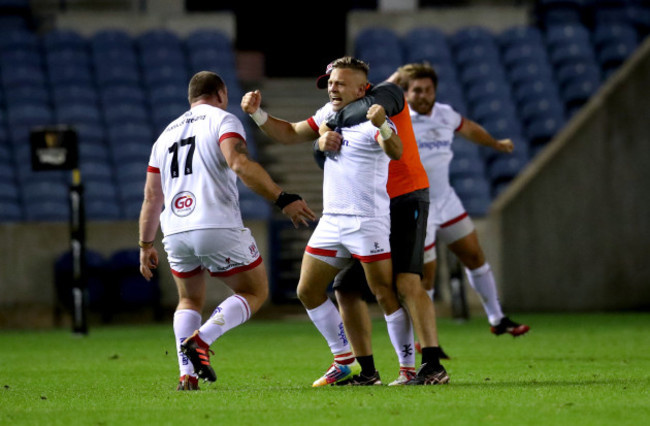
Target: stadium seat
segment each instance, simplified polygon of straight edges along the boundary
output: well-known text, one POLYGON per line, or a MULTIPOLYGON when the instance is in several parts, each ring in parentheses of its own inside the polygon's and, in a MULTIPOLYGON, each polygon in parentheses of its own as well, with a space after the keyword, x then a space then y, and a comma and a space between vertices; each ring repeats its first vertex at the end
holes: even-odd
POLYGON ((561 90, 568 85, 580 81, 588 81, 597 87, 600 83, 601 79, 601 74, 598 66, 590 62, 575 62, 577 63, 572 63, 559 67, 556 71, 557 80, 561 89, 561 90))
POLYGON ((506 69, 510 70, 516 67, 521 66, 536 65, 540 67, 547 66, 549 63, 547 51, 544 46, 534 45, 525 45, 520 45, 510 46, 504 49, 502 55, 502 61, 506 68, 506 69))
POLYGON ((173 64, 169 65, 165 64, 161 64, 155 67, 147 68, 144 69, 142 74, 144 86, 148 88, 150 92, 154 92, 159 86, 174 85, 183 85, 187 86, 190 78, 185 63, 181 64, 173 64))
POLYGON ((24 182, 21 186, 20 190, 22 197, 25 202, 38 201, 61 201, 65 202, 69 196, 69 187, 61 181, 53 182, 43 180, 39 181, 24 182))
POLYGON ((92 50, 96 52, 103 52, 115 49, 126 50, 130 50, 134 49, 134 43, 132 38, 126 31, 118 29, 100 29, 91 36, 89 41, 92 50))
MULTIPOLYGON (((80 162, 79 166, 82 182, 87 185, 92 185, 97 186, 99 182, 107 185, 111 185, 113 194, 116 190, 112 184, 113 174, 113 168, 108 158, 104 159, 95 158, 93 159, 83 158, 80 162)), ((87 186, 86 193, 90 192, 87 186)), ((104 189, 101 187, 97 189, 104 189)))
POLYGON ((449 167, 449 178, 453 181, 467 177, 481 178, 485 178, 485 167, 484 163, 480 157, 468 156, 455 156, 452 160, 449 167))
POLYGON ((466 47, 479 46, 483 46, 496 47, 495 35, 485 27, 479 26, 465 26, 449 36, 448 41, 455 51, 466 47))
POLYGON ((55 108, 55 119, 58 124, 81 125, 81 124, 91 126, 101 126, 102 122, 102 115, 99 108, 95 103, 77 102, 71 103, 55 108))
POLYGON ((148 100, 152 108, 157 105, 161 105, 167 103, 171 103, 186 102, 186 109, 189 109, 189 104, 187 99, 188 95, 187 83, 181 84, 169 84, 158 87, 148 95, 148 100))
POLYGON ((478 176, 469 177, 465 176, 458 179, 451 180, 452 185, 457 194, 463 201, 470 198, 487 196, 489 199, 490 195, 490 187, 487 178, 484 176, 476 177, 478 176))
POLYGON ((137 163, 139 166, 139 175, 143 177, 144 173, 143 170, 145 169, 151 154, 152 144, 144 143, 126 143, 118 146, 112 145, 110 151, 111 159, 117 168, 116 172, 120 173, 121 166, 126 164, 137 163))
POLYGON ((0 203, 0 222, 18 222, 24 220, 24 215, 22 207, 19 203, 15 201, 11 201, 7 200, 0 203))
POLYGON ((451 146, 454 156, 469 157, 469 156, 473 157, 480 158, 479 146, 476 144, 467 140, 461 136, 456 135, 453 142, 451 146))
MULTIPOLYGON (((109 271, 107 267, 107 262, 103 255, 96 251, 86 247, 84 253, 87 296, 88 307, 92 310, 98 310, 103 313, 107 305, 105 288, 107 283, 109 271)), ((72 287, 73 277, 73 261, 72 252, 68 250, 57 257, 54 263, 54 280, 57 297, 57 301, 60 305, 59 309, 72 309, 73 303, 72 287)))
POLYGON ((501 67, 501 61, 500 54, 497 47, 491 44, 479 44, 475 45, 461 46, 455 49, 455 59, 457 66, 461 71, 469 67, 475 67, 481 64, 489 64, 495 68, 501 67))
POLYGON ((56 222, 64 222, 70 220, 70 207, 68 202, 64 201, 40 201, 30 201, 24 202, 23 206, 26 220, 29 221, 56 222))
POLYGON ((66 64, 62 64, 48 69, 48 80, 52 87, 57 87, 61 85, 71 85, 76 84, 91 87, 94 85, 94 75, 90 67, 79 66, 66 64))
MULTIPOLYGON (((9 202, 18 202, 20 198, 18 186, 13 182, 13 172, 11 181, 4 181, 0 182, 0 203, 9 202)), ((0 165, 5 166, 5 163, 0 165)), ((7 165, 11 165, 8 162, 7 165)))
POLYGON ((163 46, 153 47, 140 52, 140 62, 141 68, 144 74, 159 67, 166 66, 172 66, 178 68, 183 68, 187 65, 187 60, 183 51, 181 48, 178 48, 163 46))
POLYGON ((174 49, 182 51, 183 47, 183 43, 177 34, 167 29, 159 28, 148 30, 135 37, 135 43, 140 52, 142 53, 153 50, 159 47, 165 47, 169 49, 174 49))
POLYGON ((90 104, 98 106, 98 95, 94 85, 89 85, 74 83, 69 84, 63 84, 51 87, 52 98, 52 102, 55 109, 66 105, 79 103, 86 104, 90 104))
POLYGON ((94 50, 92 54, 92 64, 96 70, 107 67, 112 67, 117 65, 128 68, 132 70, 138 70, 139 66, 139 62, 136 50, 130 46, 128 47, 108 47, 101 50, 94 50))
POLYGON ((127 143, 152 144, 155 140, 151 126, 147 123, 125 123, 112 126, 108 130, 107 141, 109 146, 120 146, 127 143))
POLYGON ((55 52, 69 49, 80 50, 86 50, 88 46, 87 40, 77 31, 70 29, 55 28, 48 31, 41 36, 42 45, 46 52, 55 52))
POLYGON ((34 86, 26 84, 23 84, 5 88, 5 102, 8 108, 13 108, 22 105, 36 105, 40 104, 45 105, 49 105, 50 101, 50 92, 43 86, 34 86))
MULTIPOLYGON (((359 53, 369 48, 373 49, 381 46, 385 46, 386 50, 393 52, 401 52, 401 41, 397 33, 390 28, 382 27, 368 27, 358 32, 354 37, 354 46, 355 56, 359 56, 359 53)), ((401 62, 402 58, 400 53, 400 57, 396 59, 401 62)))
POLYGON ((523 155, 518 155, 513 153, 512 155, 504 155, 494 159, 487 167, 487 172, 492 188, 492 195, 495 196, 495 187, 505 182, 509 182, 518 175, 525 166, 527 162, 527 156, 523 155))
POLYGON ((484 82, 477 82, 467 87, 465 91, 466 99, 470 105, 496 98, 502 98, 511 96, 511 91, 510 86, 508 83, 501 81, 486 81, 484 82))
POLYGON ((564 44, 549 49, 549 58, 551 63, 556 69, 562 66, 578 63, 590 62, 595 63, 595 57, 591 42, 571 42, 564 44))
POLYGON ((583 0, 584 4, 583 5, 582 13, 584 20, 589 27, 592 28, 598 25, 607 24, 629 23, 631 19, 628 0, 583 0))
POLYGON ((526 131, 526 135, 529 141, 531 148, 531 153, 535 153, 537 147, 547 144, 557 133, 564 126, 564 119, 560 118, 557 115, 551 114, 547 116, 540 116, 531 121, 527 126, 526 131))
POLYGON ((552 96, 540 96, 535 98, 531 98, 527 101, 523 102, 519 105, 519 110, 521 118, 526 125, 531 121, 539 119, 541 117, 545 117, 552 115, 559 119, 564 116, 564 107, 560 100, 552 96))
POLYGON ((613 24, 602 24, 595 27, 592 32, 592 40, 596 49, 600 49, 604 46, 613 43, 622 42, 626 44, 636 46, 639 41, 639 37, 637 31, 632 23, 627 24, 615 23, 613 24))
POLYGON ((533 13, 538 24, 542 26, 550 26, 564 24, 574 24, 582 22, 582 0, 537 0, 534 4, 534 8, 533 13))
POLYGON ((82 166, 84 162, 89 162, 91 163, 96 161, 101 162, 107 162, 111 159, 108 148, 102 143, 89 143, 80 137, 79 150, 79 160, 82 166))
POLYGON ((486 122, 493 121, 499 118, 504 118, 513 121, 518 121, 515 105, 510 98, 504 97, 494 97, 486 100, 477 102, 472 105, 471 112, 471 118, 476 121, 482 124, 486 122))
MULTIPOLYGON (((215 72, 221 76, 228 83, 230 76, 234 76, 236 80, 236 66, 234 56, 231 51, 226 51, 216 48, 206 48, 205 50, 199 51, 189 51, 187 66, 188 64, 190 75, 200 71, 210 71, 215 72)), ((187 85, 187 80, 184 84, 187 85)))
POLYGON ((166 103, 154 104, 152 105, 151 110, 152 121, 154 129, 154 133, 156 136, 162 132, 170 123, 172 121, 176 119, 189 109, 189 105, 186 101, 170 101, 166 103))
POLYGON ((96 221, 117 221, 122 219, 122 212, 119 203, 112 201, 107 201, 100 199, 85 200, 85 212, 87 220, 96 221))
POLYGON ((0 67, 4 69, 9 67, 18 65, 25 66, 42 67, 44 66, 42 54, 37 50, 27 50, 18 49, 0 52, 0 67))
POLYGON ((554 74, 553 70, 549 64, 535 63, 531 62, 526 64, 516 65, 511 68, 508 72, 508 80, 515 89, 515 93, 519 87, 540 82, 545 82, 550 84, 554 84, 553 77, 554 79, 554 74))
POLYGON ((501 62, 488 62, 490 61, 482 62, 482 61, 473 66, 466 67, 460 71, 459 79, 463 86, 468 86, 478 82, 491 81, 505 81, 506 77, 504 70, 500 63, 501 62))
POLYGON ((138 200, 139 199, 130 199, 125 201, 122 201, 120 206, 122 210, 122 215, 123 219, 128 220, 137 220, 139 217, 142 205, 142 199, 138 200))
POLYGON ((537 27, 529 25, 518 25, 506 29, 496 35, 496 39, 501 49, 504 50, 514 46, 523 45, 531 46, 536 45, 543 45, 544 42, 542 33, 537 27))
POLYGON ((142 86, 138 84, 119 84, 115 85, 111 85, 100 88, 100 98, 103 106, 109 106, 115 104, 129 103, 132 104, 145 104, 148 100, 147 94, 142 86))
POLYGON ((113 103, 103 105, 103 115, 106 124, 109 128, 117 124, 123 125, 129 123, 139 124, 140 123, 150 123, 150 116, 149 111, 145 104, 127 102, 113 103))
POLYGON ((19 50, 38 51, 40 47, 40 42, 37 35, 33 31, 17 29, 18 30, 13 30, 3 31, 2 36, 0 39, 0 52, 4 52, 12 50, 19 50))
POLYGON ((195 51, 200 52, 206 49, 215 49, 222 50, 224 54, 233 50, 232 42, 226 33, 220 30, 212 28, 199 28, 189 33, 186 37, 184 42, 186 50, 189 52, 195 51))
POLYGON ((80 124, 76 124, 74 127, 77 132, 79 140, 80 145, 89 144, 93 144, 97 145, 106 146, 106 131, 103 125, 96 126, 94 125, 80 124))
POLYGON ((52 109, 48 106, 39 103, 29 104, 25 103, 8 108, 7 121, 8 125, 13 127, 12 132, 16 134, 33 126, 53 124, 54 120, 52 109))
POLYGON ((561 94, 562 98, 564 101, 569 117, 573 115, 580 108, 581 108, 598 89, 598 85, 592 81, 577 81, 569 83, 562 89, 561 94))
POLYGON ((28 85, 32 86, 45 87, 47 81, 45 72, 42 67, 29 65, 17 65, 7 68, 3 68, 2 73, 2 84, 5 89, 21 85, 28 85))
POLYGON ((605 45, 597 52, 597 60, 603 72, 608 75, 619 68, 632 54, 636 49, 636 45, 622 41, 605 45))
POLYGON ((581 24, 561 24, 557 25, 552 25, 546 28, 545 35, 545 41, 548 48, 551 49, 563 45, 571 43, 590 43, 591 39, 591 34, 588 28, 581 24))
POLYGON ((134 86, 141 85, 141 79, 139 70, 136 66, 116 64, 118 65, 104 66, 106 67, 96 68, 96 74, 95 76, 96 82, 99 87, 116 85, 132 85, 134 86))
POLYGON ((110 283, 107 287, 108 299, 113 302, 109 304, 114 310, 110 313, 115 314, 122 310, 135 309, 140 310, 144 307, 148 307, 152 309, 153 315, 156 320, 160 319, 162 315, 160 301, 161 294, 159 284, 158 276, 154 270, 154 275, 152 279, 148 281, 142 277, 139 271, 140 257, 140 253, 139 249, 123 249, 115 252, 110 256, 107 262, 110 283))

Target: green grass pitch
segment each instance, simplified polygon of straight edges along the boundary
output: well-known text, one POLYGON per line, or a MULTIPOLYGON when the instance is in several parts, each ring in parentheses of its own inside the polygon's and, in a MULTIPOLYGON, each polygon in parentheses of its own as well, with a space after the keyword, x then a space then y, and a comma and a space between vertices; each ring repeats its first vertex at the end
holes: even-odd
MULTIPOLYGON (((528 335, 518 338, 491 335, 483 317, 460 323, 444 318, 438 320, 441 344, 453 359, 443 362, 452 377, 450 385, 418 387, 343 387, 311 388, 311 383, 325 371, 332 360, 325 342, 308 320, 254 320, 224 335, 214 346, 213 362, 219 380, 213 385, 202 384, 199 392, 175 392, 178 375, 171 325, 105 326, 91 328, 88 337, 76 337, 68 330, 42 331, 1 331, 0 336, 0 425, 163 425, 167 424, 262 425, 411 425, 418 424, 473 425, 650 425, 650 313, 622 313, 618 314, 572 314, 518 315, 514 318, 532 325, 528 335)), ((398 366, 382 320, 374 320, 374 344, 376 363, 385 384, 397 378, 398 366)))

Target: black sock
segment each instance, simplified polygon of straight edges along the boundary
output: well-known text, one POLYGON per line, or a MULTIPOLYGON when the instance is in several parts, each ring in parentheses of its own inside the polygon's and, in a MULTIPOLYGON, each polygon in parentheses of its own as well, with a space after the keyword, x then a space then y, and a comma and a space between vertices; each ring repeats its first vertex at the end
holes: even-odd
POLYGON ((440 354, 440 350, 438 346, 433 347, 422 347, 422 364, 427 364, 431 366, 440 366, 440 360, 439 362, 440 354))
POLYGON ((372 354, 367 356, 357 356, 356 358, 359 363, 361 367, 361 373, 365 376, 371 376, 375 373, 375 369, 374 358, 372 354))

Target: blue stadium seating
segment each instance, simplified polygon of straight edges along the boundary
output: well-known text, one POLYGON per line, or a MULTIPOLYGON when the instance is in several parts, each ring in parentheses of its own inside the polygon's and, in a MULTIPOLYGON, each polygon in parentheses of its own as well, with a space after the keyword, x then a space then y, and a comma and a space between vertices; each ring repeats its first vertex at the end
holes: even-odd
POLYGON ((58 124, 80 125, 97 126, 101 126, 102 122, 102 115, 100 110, 96 103, 76 102, 70 102, 55 108, 55 118, 58 124))
POLYGON ((103 105, 103 112, 105 123, 109 128, 117 124, 123 125, 129 123, 139 124, 140 123, 150 123, 150 115, 145 103, 127 102, 111 102, 113 103, 103 105))
POLYGON ((98 95, 94 85, 89 85, 74 83, 69 84, 62 84, 51 87, 51 96, 53 105, 55 109, 70 103, 74 104, 76 103, 89 104, 98 106, 98 95))
POLYGON ((50 30, 41 36, 42 44, 46 52, 53 52, 70 49, 79 50, 86 50, 88 46, 87 40, 79 33, 77 31, 69 29, 59 29, 55 28, 55 29, 50 30))
POLYGON ((37 35, 33 32, 28 30, 13 30, 3 31, 2 36, 0 39, 0 52, 4 52, 12 50, 20 50, 39 51, 40 46, 40 42, 37 35))
POLYGON ((60 201, 26 201, 23 205, 26 220, 31 221, 57 221, 59 222, 68 221, 70 217, 70 207, 68 202, 60 201))
POLYGON ((117 29, 106 29, 102 30, 99 30, 90 37, 90 46, 93 51, 98 52, 105 52, 113 49, 126 50, 131 50, 135 47, 133 39, 126 31, 117 29))

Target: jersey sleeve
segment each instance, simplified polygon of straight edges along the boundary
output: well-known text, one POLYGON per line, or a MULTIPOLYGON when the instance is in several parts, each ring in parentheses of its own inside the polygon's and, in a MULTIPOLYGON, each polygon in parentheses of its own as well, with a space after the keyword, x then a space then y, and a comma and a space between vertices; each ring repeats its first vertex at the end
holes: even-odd
POLYGON ((227 114, 221 122, 218 131, 218 143, 228 138, 237 138, 242 139, 245 143, 246 139, 245 131, 243 125, 239 119, 231 114, 227 114))
POLYGON ((346 106, 327 121, 327 126, 333 129, 337 127, 347 127, 358 124, 367 120, 366 116, 368 108, 374 104, 380 104, 385 110, 388 117, 399 114, 405 107, 405 101, 403 92, 401 88, 393 83, 387 82, 383 82, 371 88, 372 89, 364 97, 353 102, 346 106))

